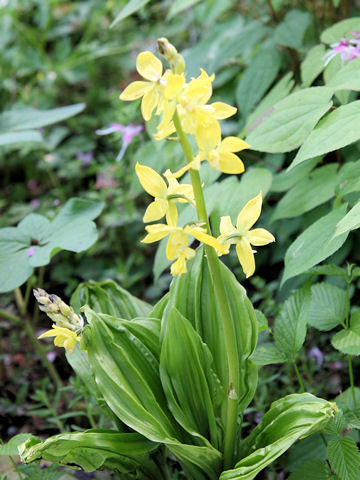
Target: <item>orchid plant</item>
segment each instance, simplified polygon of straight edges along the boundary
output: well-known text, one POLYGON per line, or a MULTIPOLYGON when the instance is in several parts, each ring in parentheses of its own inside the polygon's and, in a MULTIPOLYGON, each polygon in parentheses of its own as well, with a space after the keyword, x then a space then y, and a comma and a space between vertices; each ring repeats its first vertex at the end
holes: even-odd
POLYGON ((54 322, 53 329, 41 336, 55 336, 55 344, 64 346, 68 351, 67 358, 79 376, 87 379, 89 387, 112 421, 113 429, 59 434, 44 441, 32 438, 19 448, 25 463, 41 458, 65 465, 77 465, 88 471, 107 467, 123 474, 124 478, 169 479, 168 453, 177 459, 187 478, 197 480, 250 480, 288 449, 295 441, 323 428, 337 411, 336 405, 307 393, 289 395, 274 402, 255 429, 250 432, 245 429, 244 413, 255 394, 257 383, 257 367, 251 359, 259 337, 257 315, 243 288, 219 257, 229 253, 231 245, 235 245, 237 256, 247 278, 255 272, 254 246, 264 246, 275 241, 274 236, 263 228, 252 228, 260 216, 262 204, 261 192, 246 203, 238 215, 235 227, 229 215, 220 218, 219 236, 215 236, 209 221, 201 177, 202 162, 207 160, 212 168, 228 174, 241 174, 246 168, 236 153, 250 146, 243 140, 232 136, 222 138, 220 121, 237 113, 235 108, 223 102, 211 102, 213 75, 209 76, 203 69, 198 77, 186 80, 184 57, 164 37, 158 40, 158 51, 171 66, 164 71, 162 61, 151 52, 141 52, 137 58, 137 71, 144 80, 132 82, 120 95, 120 100, 129 101, 140 99, 143 119, 148 122, 154 115, 160 119, 154 139, 168 138, 179 142, 183 150, 185 163, 176 173, 164 167, 163 177, 148 166, 137 164, 135 170, 141 185, 153 198, 144 215, 146 234, 143 243, 152 243, 167 237, 166 256, 172 263, 171 272, 174 277, 169 291, 154 308, 135 298, 112 282, 80 286, 73 296, 74 309, 82 306, 86 321, 57 297, 42 291, 36 291, 37 299, 54 322), (193 205, 196 216, 190 223, 179 224, 178 204, 193 205), (189 175, 190 183, 178 182, 185 173, 189 175), (196 249, 193 245, 194 239, 201 243, 196 249), (195 156, 191 144, 197 147, 195 156))

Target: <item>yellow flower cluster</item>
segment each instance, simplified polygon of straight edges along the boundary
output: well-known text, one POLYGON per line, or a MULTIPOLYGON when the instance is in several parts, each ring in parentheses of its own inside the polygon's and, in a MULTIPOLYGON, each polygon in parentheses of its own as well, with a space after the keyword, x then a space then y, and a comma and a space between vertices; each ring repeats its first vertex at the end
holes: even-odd
POLYGON ((198 77, 186 82, 185 73, 185 63, 182 57, 166 39, 160 39, 160 51, 170 62, 172 68, 164 71, 162 63, 154 54, 148 51, 140 53, 137 58, 136 67, 139 74, 144 80, 132 82, 120 95, 121 100, 130 101, 142 98, 141 111, 145 121, 149 121, 155 113, 160 119, 154 139, 161 140, 171 135, 181 128, 183 133, 194 135, 198 149, 196 156, 177 172, 173 173, 167 169, 163 175, 167 182, 156 172, 148 166, 136 164, 136 172, 142 186, 154 199, 147 209, 143 218, 144 222, 153 222, 165 217, 167 224, 155 224, 145 227, 148 233, 142 242, 151 243, 169 236, 166 250, 167 258, 175 261, 171 267, 171 273, 176 276, 187 272, 186 262, 196 254, 190 246, 192 237, 216 249, 219 255, 229 253, 230 244, 235 244, 238 258, 247 277, 254 273, 255 263, 251 245, 264 245, 275 240, 271 234, 263 229, 250 229, 259 217, 262 203, 261 194, 248 202, 239 215, 236 228, 232 225, 230 217, 221 217, 220 236, 214 239, 209 230, 198 225, 181 227, 177 225, 178 217, 176 202, 196 203, 192 185, 183 185, 178 183, 177 179, 190 169, 199 171, 202 161, 208 161, 212 168, 228 174, 241 174, 244 170, 244 164, 235 153, 249 147, 247 143, 241 139, 233 136, 222 138, 219 121, 236 114, 236 108, 222 102, 208 103, 211 98, 214 75, 209 76, 203 69, 198 77))

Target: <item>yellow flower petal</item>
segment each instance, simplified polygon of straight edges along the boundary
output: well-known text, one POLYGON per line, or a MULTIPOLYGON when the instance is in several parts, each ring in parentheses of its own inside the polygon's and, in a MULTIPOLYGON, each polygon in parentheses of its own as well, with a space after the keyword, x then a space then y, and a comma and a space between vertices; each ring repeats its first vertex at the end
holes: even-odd
POLYGON ((233 153, 226 151, 219 151, 219 170, 224 173, 231 174, 239 174, 245 171, 243 162, 233 153))
POLYGON ((251 146, 248 143, 241 139, 237 137, 231 136, 228 137, 224 138, 221 143, 220 148, 222 150, 232 152, 238 152, 251 146))
POLYGON ((191 235, 199 241, 210 246, 214 248, 220 252, 225 253, 225 249, 224 248, 219 242, 216 238, 206 233, 202 228, 198 227, 193 227, 187 226, 183 229, 187 234, 191 235))
POLYGON ((253 226, 260 216, 262 204, 262 196, 261 191, 258 195, 249 201, 247 203, 244 207, 240 212, 237 219, 237 228, 239 233, 243 234, 249 230, 253 226))
POLYGON ((167 202, 166 221, 169 226, 175 226, 177 225, 178 215, 177 209, 174 200, 171 200, 167 202))
POLYGON ((255 269, 255 261, 253 252, 250 244, 246 238, 242 238, 240 242, 236 246, 236 250, 239 261, 246 276, 246 278, 250 277, 254 273, 255 269))
POLYGON ((164 198, 165 199, 167 195, 167 187, 165 182, 162 178, 156 171, 151 168, 147 166, 141 165, 138 162, 136 165, 136 173, 141 184, 145 191, 154 197, 164 198))
POLYGON ((76 346, 76 342, 80 340, 75 332, 66 328, 60 327, 54 324, 53 323, 52 329, 44 333, 38 337, 40 339, 48 337, 55 337, 54 342, 55 346, 64 347, 72 353, 76 346))
POLYGON ((175 74, 170 71, 167 71, 164 75, 162 80, 166 83, 164 91, 164 94, 165 98, 170 99, 174 99, 178 96, 182 89, 184 85, 185 81, 185 79, 183 75, 175 74))
POLYGON ((216 148, 220 144, 221 138, 221 128, 219 123, 215 120, 209 123, 207 127, 199 126, 196 131, 196 141, 201 151, 208 152, 216 148))
POLYGON ((141 104, 141 109, 142 115, 145 120, 145 121, 149 121, 151 118, 152 114, 158 103, 159 99, 159 95, 156 89, 157 88, 153 88, 148 91, 147 91, 143 97, 141 104))
POLYGON ((225 236, 230 235, 238 233, 237 232, 236 228, 233 225, 230 216, 222 216, 220 220, 220 233, 225 236))
POLYGON ((214 109, 213 117, 219 120, 228 118, 228 117, 232 116, 237 112, 237 108, 234 107, 223 102, 215 102, 209 105, 214 109))
POLYGON ((155 225, 150 225, 146 227, 146 232, 147 230, 148 234, 142 241, 142 243, 152 243, 160 240, 168 235, 181 229, 180 227, 176 227, 170 226, 163 224, 153 224, 155 225))
POLYGON ((170 270, 172 275, 174 276, 178 276, 187 273, 187 271, 186 260, 184 256, 180 256, 171 266, 170 270))
POLYGON ((257 229, 250 230, 246 235, 246 237, 251 244, 255 246, 263 246, 275 241, 275 237, 269 232, 265 229, 261 228, 255 228, 257 229))
POLYGON ((132 101, 142 97, 150 90, 154 87, 151 83, 142 81, 136 81, 131 83, 130 83, 121 94, 119 98, 124 101, 132 101))
POLYGON ((148 223, 148 222, 152 222, 160 219, 164 217, 166 213, 167 207, 167 201, 166 201, 162 199, 156 199, 155 201, 150 204, 149 205, 146 210, 143 218, 143 222, 148 223))
POLYGON ((162 74, 163 68, 161 61, 152 53, 148 51, 142 52, 138 55, 136 63, 136 67, 139 74, 144 78, 152 82, 156 82, 160 79, 162 74))

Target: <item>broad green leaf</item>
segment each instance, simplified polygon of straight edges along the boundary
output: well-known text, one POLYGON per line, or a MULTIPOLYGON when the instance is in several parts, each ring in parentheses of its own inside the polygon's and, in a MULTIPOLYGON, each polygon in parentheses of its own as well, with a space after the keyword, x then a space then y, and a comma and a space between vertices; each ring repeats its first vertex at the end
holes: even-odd
POLYGON ((8 442, 4 444, 0 444, 0 456, 4 455, 9 456, 13 455, 17 455, 19 454, 18 450, 18 446, 30 439, 37 439, 32 434, 28 433, 20 433, 22 434, 18 434, 11 438, 8 442))
POLYGON ((69 250, 75 252, 79 252, 87 249, 96 241, 97 237, 96 225, 91 220, 97 217, 105 205, 101 202, 95 202, 73 198, 66 203, 52 222, 38 214, 30 213, 15 227, 7 227, 0 230, 0 270, 8 272, 6 276, 2 276, 0 282, 0 293, 9 291, 21 285, 31 276, 34 267, 42 266, 48 264, 52 256, 61 250, 69 250))
POLYGON ((324 282, 316 284, 311 287, 311 300, 308 321, 309 324, 320 331, 327 331, 332 329, 342 323, 345 317, 346 303, 346 292, 343 290, 331 284, 330 284, 324 282))
POLYGON ((155 318, 137 319, 129 321, 115 318, 108 315, 97 313, 86 307, 85 312, 90 325, 85 330, 83 336, 83 346, 88 352, 89 361, 97 384, 104 397, 105 402, 118 418, 131 428, 153 441, 164 443, 175 456, 201 480, 208 478, 217 480, 221 459, 221 453, 209 445, 205 439, 198 438, 201 446, 192 444, 190 435, 185 432, 175 420, 169 409, 160 380, 158 346, 160 320, 155 318), (208 477, 203 473, 207 471, 208 477))
POLYGON ((281 307, 280 311, 275 320, 274 325, 273 334, 276 347, 287 356, 288 360, 294 361, 296 354, 302 346, 305 340, 310 303, 310 289, 305 287, 300 290, 295 291, 295 293, 290 296, 281 307))
POLYGON ((222 443, 215 416, 220 416, 220 412, 216 413, 218 407, 225 396, 225 392, 221 387, 220 382, 212 368, 213 359, 211 353, 189 321, 185 318, 173 307, 170 312, 163 337, 160 360, 160 373, 162 383, 169 407, 179 424, 193 436, 207 438, 214 447, 219 448, 222 443))
POLYGON ((329 461, 332 469, 338 475, 341 480, 358 480, 360 473, 360 453, 354 440, 347 436, 346 437, 335 439, 330 441, 327 448, 329 461))
POLYGON ((122 9, 117 15, 113 21, 110 26, 110 28, 113 28, 121 22, 122 20, 131 15, 143 7, 148 3, 149 3, 149 0, 130 0, 128 1, 127 1, 122 9))
POLYGON ((360 227, 360 200, 351 209, 337 224, 334 236, 335 237, 346 234, 352 230, 356 229, 360 227))
POLYGON ((255 110, 250 116, 247 120, 246 129, 248 134, 255 129, 258 124, 262 121, 263 117, 265 117, 268 109, 287 96, 293 87, 295 82, 294 81, 292 72, 288 72, 281 80, 280 79, 265 97, 264 97, 255 110))
POLYGON ((184 10, 193 6, 203 0, 176 0, 172 2, 172 3, 168 13, 167 18, 170 19, 172 18, 184 10))
POLYGON ((276 43, 289 47, 296 49, 300 49, 302 47, 304 34, 311 23, 311 13, 298 10, 290 10, 285 16, 283 22, 278 25, 275 30, 274 39, 276 43))
POLYGON ((324 203, 332 198, 335 194, 335 190, 338 180, 336 164, 330 164, 319 168, 311 172, 309 176, 301 180, 288 192, 284 195, 278 203, 272 217, 272 221, 278 220, 284 218, 290 218, 298 216, 324 203))
POLYGON ((311 172, 316 165, 321 159, 321 157, 317 157, 301 164, 290 171, 284 170, 278 174, 273 176, 273 181, 271 185, 271 191, 276 192, 280 192, 285 191, 289 189, 294 186, 311 172))
POLYGON ((223 471, 219 480, 252 480, 264 468, 285 452, 288 448, 300 438, 303 438, 323 428, 337 409, 335 404, 318 398, 308 393, 302 394, 292 394, 274 402, 259 424, 246 439, 241 441, 239 455, 241 459, 232 470, 223 471))
POLYGON ((360 311, 353 313, 350 319, 350 328, 344 329, 338 332, 332 337, 331 342, 334 348, 347 355, 360 355, 360 311))
POLYGON ((353 90, 360 91, 360 80, 359 76, 360 62, 360 56, 347 64, 334 75, 326 85, 331 88, 335 91, 340 90, 353 90))
POLYGON ((255 309, 255 313, 258 324, 258 332, 269 331, 268 320, 264 314, 259 310, 255 309))
POLYGON ((346 205, 342 205, 328 214, 318 220, 309 227, 291 244, 286 253, 285 258, 285 267, 282 284, 288 279, 300 274, 324 260, 340 248, 346 240, 348 234, 345 233, 333 239, 332 236, 336 226, 340 219, 344 216, 346 205))
POLYGON ((253 108, 256 103, 260 100, 273 82, 280 68, 281 62, 281 56, 277 50, 273 48, 268 48, 260 51, 260 52, 251 62, 241 77, 236 89, 236 99, 238 107, 243 116, 246 118, 253 108))
POLYGON ((287 467, 290 471, 294 471, 298 468, 305 462, 316 459, 325 460, 327 459, 327 454, 326 447, 320 434, 316 433, 309 436, 294 445, 289 452, 287 456, 286 463, 287 467))
POLYGON ((43 140, 42 136, 40 132, 35 130, 25 130, 20 132, 14 132, 0 133, 0 146, 16 143, 35 142, 42 142, 43 140))
POLYGON ((287 359, 286 355, 276 347, 276 345, 272 343, 266 343, 257 346, 254 353, 251 358, 256 365, 260 366, 281 363, 286 363, 287 359))
POLYGON ((85 107, 84 103, 47 110, 39 110, 29 107, 25 109, 6 111, 0 115, 0 133, 16 130, 15 131, 34 129, 42 127, 59 122, 75 115, 83 111, 85 107))
POLYGON ((310 134, 301 147, 291 165, 290 169, 306 160, 344 147, 360 139, 360 131, 353 126, 360 123, 360 99, 349 104, 341 106, 324 117, 310 134))
POLYGON ((322 32, 320 39, 321 39, 321 42, 329 44, 340 41, 344 37, 349 39, 353 38, 352 31, 359 31, 360 17, 354 17, 352 18, 346 19, 336 23, 322 32))
POLYGON ((26 463, 34 461, 40 458, 61 465, 77 465, 87 472, 102 469, 107 466, 112 469, 116 468, 122 473, 133 471, 140 467, 146 460, 149 453, 157 448, 157 444, 148 440, 137 433, 120 433, 113 430, 90 429, 83 432, 65 433, 53 436, 42 442, 37 439, 31 439, 21 446, 20 450, 22 461, 26 463))
POLYGON ((353 393, 351 387, 349 387, 349 388, 339 395, 335 399, 338 406, 344 411, 348 409, 352 411, 354 411, 359 407, 360 403, 360 388, 358 387, 354 387, 354 390, 356 405, 354 403, 353 393))
MULTIPOLYGON (((285 152, 291 151, 300 146, 309 135, 321 117, 328 111, 332 104, 330 100, 332 96, 332 90, 326 87, 313 87, 301 90, 288 96, 267 110, 256 127, 251 131, 246 140, 251 146, 253 150, 263 151, 272 153, 285 152)), ((311 157, 318 156, 315 152, 311 157)))
POLYGON ((332 476, 327 462, 322 460, 314 459, 315 460, 310 460, 304 463, 289 476, 288 480, 331 480, 332 476))
POLYGON ((336 265, 332 264, 325 264, 327 265, 322 265, 315 267, 312 268, 306 272, 304 272, 304 275, 319 275, 340 276, 344 278, 347 278, 347 274, 345 270, 342 268, 336 265))
POLYGON ((301 64, 301 73, 302 87, 304 88, 309 87, 316 78, 322 71, 324 67, 324 63, 323 58, 325 54, 325 49, 324 45, 317 45, 310 49, 305 58, 301 64))
POLYGON ((336 436, 340 436, 340 435, 345 427, 345 418, 343 412, 340 410, 331 420, 327 425, 324 430, 324 433, 336 436))
MULTIPOLYGON (((213 369, 220 380, 225 392, 228 392, 228 369, 225 339, 223 328, 220 319, 220 314, 212 279, 209 270, 206 258, 201 247, 193 261, 189 262, 187 274, 173 280, 170 290, 169 301, 164 313, 162 324, 162 331, 166 331, 166 324, 173 306, 186 318, 187 318, 209 348, 213 358, 213 369)), ((255 349, 257 338, 257 322, 254 310, 244 290, 227 267, 219 261, 221 276, 226 292, 235 332, 240 369, 241 373, 237 390, 242 393, 239 399, 239 410, 243 411, 253 397, 257 382, 257 369, 250 357, 255 349)))
POLYGON ((107 280, 100 282, 94 282, 92 281, 79 284, 71 299, 71 304, 77 312, 81 307, 86 304, 93 310, 98 313, 104 313, 127 320, 140 316, 145 316, 151 311, 151 306, 145 302, 133 296, 126 290, 111 280, 107 280))

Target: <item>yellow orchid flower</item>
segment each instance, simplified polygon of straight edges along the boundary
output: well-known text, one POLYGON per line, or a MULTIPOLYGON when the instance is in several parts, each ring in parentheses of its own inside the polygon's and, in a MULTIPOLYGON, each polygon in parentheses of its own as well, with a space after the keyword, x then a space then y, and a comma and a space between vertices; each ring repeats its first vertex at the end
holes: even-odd
POLYGON ((120 95, 120 99, 126 101, 130 101, 138 99, 142 97, 141 110, 143 117, 147 122, 151 117, 154 110, 158 105, 160 98, 161 85, 160 83, 163 71, 163 66, 160 60, 155 55, 148 51, 145 52, 141 52, 137 57, 136 66, 138 72, 146 81, 136 81, 131 83, 120 95))
POLYGON ((180 275, 187 272, 186 261, 190 259, 195 255, 195 251, 188 246, 190 241, 189 236, 192 236, 199 241, 205 243, 210 246, 223 253, 226 253, 226 249, 222 246, 218 240, 205 232, 203 228, 196 226, 187 226, 183 228, 176 226, 161 224, 154 224, 146 227, 147 235, 142 241, 144 243, 152 243, 160 240, 169 235, 166 251, 167 259, 172 260, 177 259, 171 266, 171 273, 174 275, 180 275))
POLYGON ((75 332, 66 328, 60 327, 54 324, 53 323, 51 331, 49 330, 38 337, 40 339, 48 337, 55 337, 54 342, 55 346, 62 347, 66 348, 72 354, 74 350, 77 342, 81 341, 75 332))
POLYGON ((165 216, 168 224, 173 225, 177 224, 178 213, 176 207, 175 202, 185 203, 194 200, 194 195, 192 185, 188 184, 183 185, 179 184, 175 177, 174 178, 169 169, 164 174, 168 182, 168 186, 159 174, 150 167, 141 165, 137 162, 136 167, 136 173, 142 186, 146 192, 156 199, 148 206, 143 218, 144 223, 150 222, 158 220, 165 216))
POLYGON ((195 168, 200 165, 200 161, 207 160, 213 168, 227 174, 241 174, 244 170, 244 165, 240 158, 234 153, 249 147, 249 144, 239 138, 232 136, 227 137, 221 141, 221 129, 219 123, 216 122, 209 128, 200 129, 196 136, 196 140, 199 147, 199 152, 195 160, 195 168))
POLYGON ((261 246, 275 241, 274 235, 262 228, 258 228, 250 230, 260 216, 262 203, 262 197, 261 192, 248 202, 240 212, 237 218, 236 228, 232 224, 230 216, 225 216, 221 217, 220 226, 220 235, 217 239, 229 253, 230 244, 235 244, 239 261, 247 278, 254 274, 255 268, 254 252, 250 245, 261 246))

